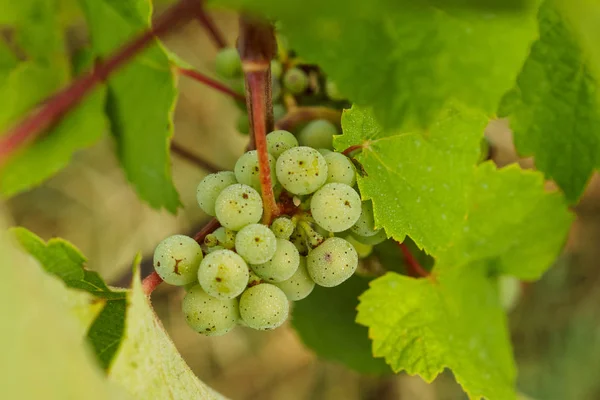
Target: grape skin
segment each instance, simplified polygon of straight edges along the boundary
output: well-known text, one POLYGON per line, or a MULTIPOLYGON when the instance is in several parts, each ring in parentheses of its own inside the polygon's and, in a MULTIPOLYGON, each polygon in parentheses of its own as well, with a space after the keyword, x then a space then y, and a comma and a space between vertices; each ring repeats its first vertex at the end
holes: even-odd
POLYGON ((234 184, 224 189, 217 198, 215 205, 215 213, 217 218, 221 225, 229 229, 236 231, 249 224, 257 223, 261 219, 263 208, 261 197, 257 191, 251 187, 243 184, 234 184))
MULTIPOLYGON (((295 136, 291 133, 287 131, 283 130, 276 130, 266 135, 268 152, 276 159, 285 151, 291 148, 298 146, 298 142, 295 136)), ((275 167, 271 170, 274 171, 275 167)))
POLYGON ((357 240, 351 235, 348 235, 343 238, 353 245, 360 259, 366 258, 367 257, 372 253, 373 249, 373 245, 370 245, 362 243, 357 240))
POLYGON ((274 120, 277 121, 283 117, 287 112, 286 107, 281 104, 276 104, 274 105, 273 106, 273 112, 274 120))
POLYGON ((277 328, 283 324, 287 318, 289 313, 289 302, 284 292, 276 286, 266 283, 262 283, 246 289, 240 298, 239 305, 240 314, 241 318, 248 327, 259 330, 265 330, 277 328))
POLYGON ((242 76, 242 65, 240 57, 237 49, 233 48, 225 48, 218 52, 215 58, 215 69, 218 75, 224 78, 233 79, 242 76))
POLYGON ((218 244, 227 249, 233 249, 235 245, 235 239, 236 233, 229 229, 223 227, 219 227, 212 233, 218 241, 218 244))
POLYGON ((273 232, 277 238, 289 240, 296 226, 293 220, 285 216, 283 216, 275 219, 272 223, 270 228, 273 232))
MULTIPOLYGON (((261 184, 259 170, 258 154, 256 150, 252 150, 245 153, 239 158, 235 165, 234 171, 237 182, 250 186, 260 192, 261 190, 261 184)), ((275 158, 269 154, 269 163, 271 174, 271 180, 273 184, 276 178, 275 173, 275 158)))
POLYGON ((328 287, 337 286, 352 276, 358 265, 358 256, 356 251, 350 243, 342 238, 334 237, 328 239, 318 247, 310 252, 307 258, 307 269, 310 276, 315 283, 321 286, 328 287))
POLYGON ((368 245, 375 245, 379 244, 383 242, 388 238, 386 233, 384 229, 380 229, 375 235, 371 236, 361 236, 351 231, 351 235, 359 242, 368 245))
POLYGON ((257 264, 251 264, 251 269, 259 276, 263 279, 269 282, 279 282, 290 278, 297 270, 299 265, 300 259, 299 253, 296 247, 290 241, 283 239, 276 239, 277 244, 275 253, 271 259, 263 263, 257 264))
POLYGON ((312 215, 317 224, 328 231, 335 232, 340 232, 351 228, 359 218, 361 214, 361 202, 360 197, 356 191, 347 185, 339 183, 328 183, 316 192, 312 198, 310 207, 312 215))
POLYGON ((351 229, 352 232, 359 236, 366 237, 370 237, 376 235, 382 229, 375 229, 375 225, 372 202, 370 201, 364 201, 361 206, 362 211, 359 218, 351 229))
POLYGON ((356 182, 356 169, 350 160, 343 154, 335 152, 330 152, 324 156, 328 167, 328 174, 327 183, 342 183, 352 187, 356 182))
POLYGON ((187 236, 181 235, 174 235, 166 238, 158 244, 154 252, 153 263, 156 273, 167 283, 173 285, 182 286, 196 281, 198 268, 203 258, 202 250, 199 244, 193 239, 187 236))
POLYGON ((331 100, 338 101, 345 100, 345 97, 340 93, 336 83, 330 80, 327 80, 325 90, 327 95, 331 100))
POLYGON ((220 336, 232 330, 236 325, 239 320, 239 308, 237 299, 220 300, 209 295, 204 291, 200 285, 195 285, 187 291, 182 303, 182 310, 187 323, 191 328, 200 333, 207 336, 220 336))
POLYGON ((308 87, 309 82, 307 74, 299 68, 290 68, 284 75, 283 80, 284 86, 286 90, 293 94, 300 94, 304 92, 308 87))
POLYGON ((286 190, 293 194, 300 195, 304 195, 312 193, 324 184, 327 178, 327 164, 323 156, 316 150, 309 147, 301 146, 292 148, 282 153, 277 161, 276 168, 276 174, 279 181, 286 190))
POLYGON ((200 284, 205 292, 216 298, 223 299, 229 299, 234 298, 241 294, 247 285, 249 277, 248 266, 244 260, 237 254, 230 250, 223 249, 209 253, 200 264, 197 277, 200 284))
POLYGON ((337 130, 334 124, 326 120, 321 119, 309 122, 300 132, 298 135, 298 140, 301 146, 306 146, 316 148, 333 149, 333 136, 337 134, 337 130))
POLYGON ((304 299, 311 293, 314 288, 315 284, 308 273, 306 265, 306 257, 300 257, 300 262, 297 271, 289 279, 274 284, 282 290, 291 301, 298 301, 304 299))
POLYGON ((234 172, 229 171, 223 171, 211 174, 210 174, 203 178, 197 187, 196 195, 197 201, 201 209, 207 214, 211 216, 215 216, 215 203, 218 196, 226 187, 237 183, 234 172))
POLYGON ((237 234, 235 240, 235 246, 237 253, 241 256, 248 262, 252 264, 258 264, 266 262, 272 258, 276 252, 277 242, 275 235, 267 226, 260 224, 250 224, 241 229, 237 234))

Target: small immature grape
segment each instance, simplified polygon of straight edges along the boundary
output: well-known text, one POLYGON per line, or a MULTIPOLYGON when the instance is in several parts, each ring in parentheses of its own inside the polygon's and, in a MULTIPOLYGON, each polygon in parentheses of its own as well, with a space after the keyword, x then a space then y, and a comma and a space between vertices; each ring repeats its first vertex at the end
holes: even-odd
POLYGON ((359 236, 370 237, 376 235, 381 229, 375 229, 375 224, 373 210, 373 206, 371 201, 363 201, 361 207, 362 211, 359 218, 351 229, 352 232, 359 236))
POLYGON ((317 224, 328 231, 335 232, 340 232, 351 228, 359 218, 361 214, 361 199, 357 192, 350 186, 340 183, 327 183, 313 195, 310 206, 312 215, 317 224))
POLYGON ((349 236, 344 237, 344 239, 351 243, 357 252, 359 258, 362 259, 367 257, 372 253, 373 249, 373 245, 370 245, 362 243, 355 239, 352 235, 347 235, 349 236))
POLYGON ((281 104, 276 104, 274 105, 273 106, 273 112, 274 120, 277 121, 287 114, 286 107, 281 104))
POLYGON ((274 284, 284 292, 289 300, 296 301, 304 299, 311 293, 314 288, 315 284, 309 275, 306 266, 306 257, 301 257, 298 269, 289 279, 274 284))
POLYGON ((251 287, 259 284, 262 283, 262 279, 257 275, 250 269, 249 270, 249 274, 248 287, 251 287))
POLYGON ((235 239, 236 233, 229 229, 223 227, 219 227, 212 233, 215 237, 220 245, 225 248, 230 249, 234 248, 235 244, 235 239))
POLYGON ((369 236, 361 236, 351 231, 351 234, 358 242, 369 245, 373 245, 373 246, 381 243, 388 239, 387 235, 384 229, 380 229, 375 235, 369 236))
POLYGON ((337 130, 334 124, 326 120, 320 119, 309 122, 298 134, 298 140, 300 145, 315 148, 333 149, 333 136, 337 134, 337 130))
POLYGON ((305 72, 298 68, 291 68, 285 72, 283 80, 284 86, 286 90, 295 95, 303 93, 308 88, 309 80, 308 76, 305 72))
POLYGON ((222 171, 216 173, 210 174, 203 178, 197 187, 196 198, 201 209, 208 215, 215 216, 215 205, 216 199, 223 189, 233 184, 237 183, 234 172, 228 171, 222 171))
POLYGON ((234 298, 232 299, 221 300, 211 296, 204 291, 200 285, 195 285, 187 291, 182 303, 182 308, 186 321, 191 328, 204 335, 209 336, 220 336, 232 330, 236 325, 239 319, 239 311, 238 300, 234 298))
POLYGON ((338 101, 345 100, 345 97, 340 93, 336 83, 330 80, 327 80, 325 90, 327 95, 331 100, 338 101))
POLYGON ((244 260, 237 254, 230 250, 222 249, 224 250, 214 251, 206 255, 198 270, 197 278, 204 291, 215 298, 224 299, 231 299, 236 297, 241 294, 247 285, 249 277, 248 266, 244 260))
POLYGON ((216 236, 212 233, 205 236, 203 243, 208 247, 213 247, 217 245, 218 245, 218 240, 216 236))
POLYGON ((272 223, 270 228, 273 232, 277 238, 285 239, 288 240, 294 231, 296 224, 288 217, 283 216, 275 219, 272 223))
POLYGON ((196 281, 198 268, 203 258, 202 250, 199 244, 193 238, 182 235, 173 235, 165 239, 159 243, 154 252, 153 265, 158 275, 168 284, 180 286, 196 281))
POLYGON ((324 184, 327 178, 327 164, 323 156, 313 148, 303 146, 291 148, 282 153, 277 160, 276 169, 276 174, 279 181, 286 190, 293 194, 300 195, 304 195, 312 193, 324 184))
POLYGON ((324 156, 328 167, 328 174, 327 183, 342 183, 352 187, 356 182, 356 170, 352 162, 343 154, 335 152, 330 152, 324 156))
POLYGON ((257 264, 252 264, 251 269, 260 277, 269 282, 278 282, 283 281, 291 277, 296 271, 298 267, 300 258, 299 253, 295 246, 290 241, 283 239, 276 239, 277 243, 277 248, 272 258, 268 262, 257 264))
POLYGON ((241 256, 248 262, 252 264, 258 264, 263 263, 271 259, 276 252, 277 242, 275 235, 267 226, 260 224, 250 224, 241 229, 237 234, 235 240, 235 246, 237 253, 241 256))
POLYGON ((291 148, 298 146, 298 142, 295 136, 291 133, 287 131, 283 130, 275 130, 266 136, 268 152, 276 159, 285 151, 291 148))
POLYGON ((218 52, 215 59, 215 69, 218 75, 222 77, 227 79, 231 79, 239 77, 242 75, 242 65, 240 57, 237 49, 233 48, 225 48, 218 52))
MULTIPOLYGON (((261 191, 261 184, 259 170, 258 154, 256 150, 252 150, 247 152, 240 157, 236 163, 234 168, 235 176, 238 182, 252 187, 258 191, 261 191)), ((270 154, 268 156, 271 174, 271 179, 274 183, 276 178, 275 173, 275 167, 276 169, 275 158, 270 154)))
POLYGON ((236 123, 236 128, 241 134, 248 135, 250 131, 250 126, 249 117, 247 113, 241 113, 238 117, 236 123))
POLYGON ((251 187, 243 184, 234 184, 224 189, 219 195, 216 200, 215 207, 215 214, 219 222, 226 228, 236 231, 249 224, 257 223, 261 219, 263 208, 261 197, 257 191, 251 187))
POLYGON ((275 78, 280 78, 282 74, 283 68, 281 62, 277 60, 272 60, 271 63, 271 76, 275 78))
POLYGON ((332 287, 340 284, 352 276, 358 265, 358 256, 356 251, 352 245, 347 241, 338 237, 333 237, 328 239, 318 247, 310 252, 307 258, 307 269, 310 276, 316 284, 326 287, 332 287))
POLYGON ((240 299, 239 303, 240 317, 248 327, 259 330, 265 330, 277 328, 283 324, 287 318, 289 313, 289 302, 284 292, 276 286, 267 283, 263 283, 251 287, 245 290, 240 299))

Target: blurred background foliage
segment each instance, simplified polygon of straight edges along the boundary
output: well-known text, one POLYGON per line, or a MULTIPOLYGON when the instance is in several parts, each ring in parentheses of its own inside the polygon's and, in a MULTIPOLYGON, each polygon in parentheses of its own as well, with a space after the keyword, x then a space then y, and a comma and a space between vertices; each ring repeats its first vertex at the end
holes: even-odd
MULTIPOLYGON (((76 154, 69 167, 35 189, 12 198, 7 204, 15 224, 26 227, 45 239, 60 236, 74 243, 89 259, 89 268, 99 271, 108 282, 119 285, 128 285, 132 258, 140 249, 145 255, 146 269, 155 244, 171 233, 193 233, 207 218, 196 205, 195 192, 196 184, 207 172, 173 154, 173 174, 183 205, 176 216, 153 210, 139 200, 131 186, 127 183, 115 156, 112 139, 107 136, 100 144, 76 154)), ((289 324, 272 332, 258 332, 240 328, 223 337, 205 337, 198 335, 186 326, 180 310, 182 291, 172 287, 162 287, 152 296, 155 309, 185 359, 200 379, 232 399, 408 399, 416 400, 461 399, 466 397, 447 372, 429 386, 418 378, 404 375, 373 377, 361 375, 342 365, 318 359, 301 341, 289 324)), ((509 318, 519 368, 519 390, 532 399, 600 399, 600 384, 595 373, 600 367, 600 245, 600 180, 595 176, 575 211, 578 217, 563 255, 541 281, 525 286, 523 296, 509 318)), ((236 131, 235 125, 239 110, 230 99, 182 76, 179 86, 180 94, 175 115, 175 142, 224 169, 231 169, 238 156, 243 152, 247 138, 236 131)), ((212 63, 216 50, 203 30, 194 22, 163 39, 168 47, 199 70, 213 75, 212 63)), ((493 158, 500 166, 516 161, 527 167, 533 167, 532 160, 517 160, 506 121, 493 121, 485 132, 493 146, 493 158)), ((236 15, 215 11, 214 18, 233 45, 237 32, 236 15)), ((82 31, 75 28, 69 33, 73 48, 86 40, 82 31)), ((397 253, 397 266, 401 269, 402 257, 397 253)))

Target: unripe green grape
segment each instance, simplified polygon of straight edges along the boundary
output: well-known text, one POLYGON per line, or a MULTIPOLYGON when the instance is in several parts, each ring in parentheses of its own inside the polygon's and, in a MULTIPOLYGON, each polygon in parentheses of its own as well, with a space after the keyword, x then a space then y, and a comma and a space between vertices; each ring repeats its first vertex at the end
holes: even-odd
POLYGON ((343 154, 335 152, 330 152, 324 156, 328 167, 328 174, 327 183, 342 183, 352 187, 356 182, 356 170, 352 162, 343 154))
POLYGON ((276 164, 276 172, 277 178, 283 187, 292 194, 303 195, 312 193, 322 186, 325 182, 327 178, 327 164, 323 156, 313 148, 303 146, 291 148, 282 153, 279 157, 276 164))
POLYGON ((289 239, 291 243, 295 246, 301 255, 306 255, 308 252, 308 247, 307 245, 301 228, 296 228, 292 234, 289 239))
POLYGON ((314 148, 318 148, 333 149, 333 136, 337 134, 337 130, 334 124, 326 120, 320 119, 309 122, 298 134, 298 140, 301 146, 306 146, 314 148))
POLYGON ((215 207, 215 215, 223 227, 236 231, 249 224, 257 223, 261 219, 263 208, 261 197, 257 191, 251 187, 243 184, 234 184, 224 189, 219 195, 216 200, 215 207))
POLYGON ((229 229, 222 227, 218 227, 213 233, 217 240, 220 245, 226 249, 230 249, 234 248, 235 244, 235 239, 236 233, 229 229))
POLYGON ((327 95, 331 100, 338 101, 345 100, 345 97, 340 93, 336 83, 330 80, 327 80, 325 90, 327 95))
POLYGON ((283 78, 283 83, 286 90, 295 95, 303 93, 308 88, 309 80, 308 76, 305 72, 298 68, 294 67, 286 71, 283 78))
POLYGON ((283 68, 281 62, 277 60, 271 60, 271 76, 275 78, 280 78, 282 74, 283 68))
POLYGON ((388 239, 385 231, 384 229, 380 229, 375 235, 371 236, 362 236, 358 235, 351 231, 351 234, 355 239, 361 243, 369 245, 373 245, 373 246, 381 243, 388 239))
POLYGON ((271 259, 274 255, 276 251, 277 241, 275 235, 267 226, 260 224, 250 224, 241 229, 237 234, 235 240, 235 246, 237 253, 241 256, 248 262, 252 264, 258 264, 263 263, 271 259))
POLYGON ((250 287, 263 283, 261 278, 250 269, 249 270, 249 276, 248 285, 246 286, 250 287))
POLYGON ((328 231, 335 232, 340 232, 348 229, 354 225, 361 215, 361 202, 360 197, 356 191, 350 186, 340 183, 328 183, 316 192, 311 199, 311 212, 313 217, 317 224, 328 231))
POLYGON ((216 298, 223 299, 229 299, 234 298, 241 294, 247 285, 249 277, 248 266, 244 260, 237 254, 230 250, 223 249, 209 253, 200 264, 197 277, 199 283, 205 292, 216 298))
POLYGON ((273 105, 273 112, 274 120, 277 121, 284 117, 286 115, 287 111, 285 107, 281 104, 277 104, 273 105))
POLYGON ((307 269, 310 276, 315 283, 321 286, 328 287, 337 286, 349 278, 355 272, 358 265, 358 256, 356 251, 352 245, 347 241, 338 237, 333 237, 328 239, 308 254, 307 261, 307 269))
POLYGON ((348 235, 343 238, 350 243, 351 243, 357 252, 359 258, 362 259, 367 257, 372 253, 373 249, 373 245, 370 245, 362 243, 358 241, 351 235, 348 235))
POLYGON ((351 229, 352 233, 364 237, 370 237, 375 235, 382 229, 375 229, 375 224, 373 210, 373 206, 371 201, 363 201, 361 207, 361 214, 357 221, 351 229))
POLYGON ((259 330, 265 330, 277 328, 285 322, 289 313, 289 302, 284 292, 276 286, 267 283, 263 283, 251 287, 245 290, 240 299, 239 303, 240 317, 248 327, 259 330))
POLYGON ((208 247, 213 247, 218 245, 218 240, 217 238, 213 233, 206 235, 203 242, 208 247))
POLYGON ((277 238, 285 239, 288 240, 291 236, 295 229, 296 225, 293 220, 287 217, 283 216, 275 219, 271 224, 270 228, 273 232, 277 238))
POLYGON ((186 321, 191 328, 200 333, 207 336, 220 336, 232 330, 236 325, 239 319, 239 309, 238 300, 234 298, 232 299, 221 300, 211 296, 204 291, 200 285, 196 285, 187 291, 182 303, 182 310, 186 321))
POLYGON ((260 277, 269 282, 278 282, 283 281, 291 277, 296 271, 298 267, 300 258, 299 253, 295 246, 290 241, 282 239, 276 239, 277 243, 277 247, 275 253, 272 258, 264 263, 256 264, 251 264, 251 269, 260 277))
POLYGON ((156 272, 166 283, 173 285, 181 286, 193 282, 197 279, 197 274, 198 268, 203 258, 202 250, 199 244, 193 238, 182 235, 174 235, 166 238, 158 244, 154 252, 153 264, 156 272))
POLYGON ((207 253, 211 254, 210 253, 222 250, 224 250, 226 249, 222 246, 218 245, 216 246, 208 247, 207 249, 207 253))
POLYGON ((322 155, 325 157, 328 154, 332 153, 333 151, 328 149, 322 148, 317 148, 317 151, 322 155))
POLYGON ((243 112, 238 117, 236 123, 236 127, 237 129, 241 134, 248 135, 250 131, 250 126, 249 117, 247 113, 243 112))
POLYGON ((514 309, 518 302, 521 296, 522 292, 521 282, 516 278, 512 276, 501 276, 498 278, 499 292, 500 301, 502 308, 506 311, 510 311, 514 309))
POLYGON ((210 174, 203 178, 201 182, 198 185, 196 195, 197 201, 201 209, 208 215, 215 216, 215 203, 218 196, 225 188, 236 183, 237 183, 234 172, 228 171, 222 171, 216 173, 210 174))
MULTIPOLYGON (((259 170, 258 154, 256 150, 252 150, 247 152, 240 157, 236 163, 234 168, 235 176, 238 182, 252 187, 258 191, 261 191, 261 184, 259 170)), ((274 184, 276 178, 275 171, 276 166, 275 159, 270 153, 268 156, 271 175, 271 180, 274 184)))
POLYGON ((266 136, 268 152, 276 159, 284 152, 287 150, 298 146, 298 142, 295 136, 291 133, 287 131, 283 130, 275 130, 266 136))
POLYGON ((215 61, 215 69, 218 75, 222 77, 227 79, 231 79, 239 77, 242 75, 242 65, 240 57, 237 49, 233 48, 226 48, 219 51, 216 56, 215 61))
POLYGON ((315 283, 309 275, 306 266, 306 257, 300 257, 299 267, 295 273, 289 279, 274 284, 284 292, 289 300, 296 301, 306 298, 312 291, 314 289, 315 283))

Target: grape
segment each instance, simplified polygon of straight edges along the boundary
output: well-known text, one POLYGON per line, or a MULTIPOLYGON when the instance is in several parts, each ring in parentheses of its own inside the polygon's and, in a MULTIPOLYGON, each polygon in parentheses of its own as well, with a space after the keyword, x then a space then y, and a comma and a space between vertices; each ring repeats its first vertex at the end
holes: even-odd
POLYGON ((244 112, 239 115, 236 124, 237 131, 241 133, 241 134, 248 135, 250 131, 250 125, 249 118, 248 114, 244 112))
POLYGON ((298 135, 298 140, 300 145, 315 148, 333 149, 333 136, 337 134, 337 130, 334 124, 326 120, 321 119, 312 121, 303 128, 298 135))
POLYGON ((207 215, 215 216, 215 203, 218 196, 222 190, 231 185, 237 183, 234 173, 230 171, 223 171, 207 175, 198 185, 196 195, 199 206, 207 215))
POLYGON ((284 292, 276 286, 267 283, 263 283, 251 287, 245 290, 240 299, 239 305, 240 315, 245 324, 251 328, 259 330, 265 330, 277 328, 284 323, 288 316, 289 312, 289 302, 284 292))
POLYGON ((351 243, 357 252, 359 258, 366 258, 372 253, 373 249, 373 245, 370 245, 362 243, 357 240, 351 235, 348 235, 344 237, 344 239, 351 243))
POLYGON ((188 324, 191 328, 204 335, 211 336, 219 336, 225 334, 235 327, 239 319, 239 308, 237 299, 231 299, 223 300, 212 297, 205 292, 200 285, 196 285, 188 290, 183 300, 182 305, 183 313, 188 324))
POLYGON ((332 287, 340 284, 352 276, 358 265, 358 256, 356 251, 352 245, 347 241, 338 237, 333 237, 328 239, 322 244, 308 254, 307 261, 307 269, 310 276, 316 284, 326 287, 332 287))
POLYGON ((241 256, 248 262, 252 264, 258 264, 266 262, 272 258, 276 251, 277 242, 274 234, 267 226, 260 224, 250 224, 241 229, 237 234, 235 240, 235 246, 237 253, 241 256))
POLYGON ((325 157, 328 154, 332 153, 332 150, 327 149, 323 148, 318 148, 317 151, 322 155, 325 157))
POLYGON ((351 235, 358 241, 361 243, 369 245, 376 245, 383 242, 388 239, 385 231, 384 229, 380 229, 375 235, 371 236, 362 236, 358 235, 351 231, 351 235))
POLYGON ((375 224, 374 220, 373 207, 371 201, 363 201, 361 207, 362 211, 360 216, 354 225, 351 229, 352 232, 358 236, 369 237, 376 235, 381 229, 375 229, 375 224))
POLYGON ((207 253, 210 253, 222 250, 224 250, 226 249, 222 246, 218 245, 216 246, 208 247, 207 249, 207 253))
MULTIPOLYGON (((240 157, 236 163, 234 168, 235 176, 238 182, 252 187, 258 191, 261 191, 261 184, 259 172, 259 167, 258 154, 256 150, 252 150, 247 152, 240 157)), ((276 178, 275 173, 276 164, 275 163, 275 158, 269 154, 268 156, 272 182, 274 183, 276 178)))
POLYGON ((260 277, 270 282, 278 282, 283 281, 291 277, 296 271, 298 267, 300 258, 299 253, 295 246, 290 241, 283 239, 276 239, 277 246, 275 253, 272 258, 264 263, 254 264, 251 265, 251 269, 260 277))
POLYGON ((361 214, 361 202, 360 197, 356 191, 350 186, 340 183, 328 183, 316 192, 312 198, 310 207, 312 215, 317 224, 328 231, 335 232, 340 232, 351 228, 359 218, 361 214))
POLYGON ((324 155, 328 168, 328 174, 327 183, 342 183, 352 187, 356 182, 356 169, 350 160, 343 154, 335 152, 330 152, 324 155))
POLYGON ((272 223, 270 228, 273 232, 277 238, 285 239, 289 239, 292 234, 294 230, 296 225, 290 218, 286 217, 277 217, 272 223))
POLYGON ((285 107, 281 104, 276 104, 274 105, 273 106, 273 112, 274 120, 277 121, 286 115, 287 111, 285 107))
POLYGON ((272 60, 271 63, 271 76, 275 78, 280 78, 282 74, 283 68, 281 62, 280 62, 277 60, 272 60))
POLYGON ((234 184, 224 189, 219 195, 216 200, 215 207, 215 213, 217 218, 221 225, 229 229, 236 231, 249 224, 257 223, 262 216, 262 201, 258 192, 251 187, 243 184, 234 184))
POLYGON ((230 250, 223 249, 209 253, 200 264, 198 271, 198 280, 204 291, 215 298, 224 299, 229 299, 234 298, 241 294, 247 285, 249 277, 248 266, 244 260, 237 254, 230 250))
POLYGON ((225 248, 230 249, 234 248, 235 244, 235 236, 236 236, 235 232, 229 229, 223 227, 219 227, 212 233, 217 239, 219 244, 225 248))
POLYGON ((249 274, 248 287, 251 287, 259 284, 262 283, 262 279, 257 275, 250 269, 249 270, 249 274))
POLYGON ((242 65, 240 57, 236 48, 225 48, 218 52, 215 59, 215 69, 218 75, 227 79, 231 79, 242 76, 242 65))
POLYGON ((325 90, 327 95, 331 100, 338 101, 345 100, 345 97, 340 93, 336 83, 330 80, 327 80, 325 90))
POLYGON ((283 130, 277 130, 270 133, 266 136, 268 152, 276 159, 285 151, 291 148, 298 146, 298 142, 295 136, 291 133, 287 131, 283 130))
POLYGON ((309 81, 307 74, 299 68, 291 68, 285 72, 283 79, 284 86, 286 90, 295 95, 303 93, 308 87, 309 81))
POLYGON ((327 164, 323 156, 317 151, 309 147, 300 146, 292 148, 283 152, 277 160, 276 169, 276 174, 279 181, 286 190, 297 195, 303 195, 312 193, 324 184, 327 178, 327 164))
POLYGON ((520 298, 522 293, 522 289, 520 281, 516 278, 512 276, 500 276, 498 280, 500 301, 503 309, 507 311, 511 311, 517 304, 520 298))
POLYGON ((217 237, 213 234, 212 233, 207 235, 206 236, 204 239, 204 244, 208 247, 213 247, 218 245, 218 241, 217 237))
POLYGON ((300 262, 297 271, 289 279, 274 284, 284 292, 289 300, 296 301, 304 299, 311 293, 314 288, 315 284, 309 275, 306 266, 306 257, 300 257, 300 262))
POLYGON ((200 246, 195 240, 190 237, 182 235, 174 235, 166 238, 158 244, 155 250, 153 261, 154 267, 158 275, 168 284, 181 286, 195 281, 197 276, 198 267, 203 259, 202 251, 200 246))

